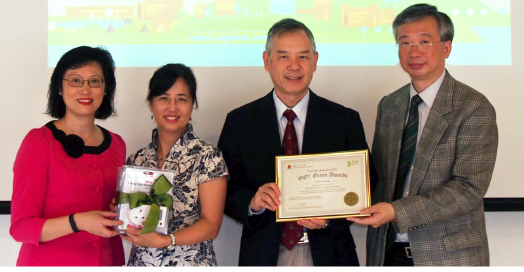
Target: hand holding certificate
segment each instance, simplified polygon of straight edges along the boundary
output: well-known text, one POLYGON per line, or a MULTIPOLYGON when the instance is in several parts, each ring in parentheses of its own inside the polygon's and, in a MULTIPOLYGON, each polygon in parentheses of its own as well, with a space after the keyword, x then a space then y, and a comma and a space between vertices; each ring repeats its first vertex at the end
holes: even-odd
POLYGON ((362 216, 359 211, 370 206, 369 153, 366 149, 362 151, 346 152, 310 155, 284 156, 276 156, 276 181, 281 193, 281 202, 277 210, 276 222, 280 222, 314 218, 328 219, 335 218, 344 218, 354 216, 362 216))

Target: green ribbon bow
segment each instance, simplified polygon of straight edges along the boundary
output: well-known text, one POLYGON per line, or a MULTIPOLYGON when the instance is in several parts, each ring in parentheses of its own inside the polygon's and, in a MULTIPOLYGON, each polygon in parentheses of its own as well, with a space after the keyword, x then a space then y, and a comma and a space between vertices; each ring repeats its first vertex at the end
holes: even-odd
POLYGON ((119 204, 129 203, 131 209, 144 205, 150 205, 151 207, 143 227, 140 234, 144 234, 152 232, 155 230, 159 220, 160 214, 160 205, 165 206, 171 211, 173 208, 173 200, 171 195, 165 194, 173 187, 166 177, 162 174, 154 183, 151 188, 149 195, 143 192, 138 192, 129 194, 125 193, 120 193, 119 204))

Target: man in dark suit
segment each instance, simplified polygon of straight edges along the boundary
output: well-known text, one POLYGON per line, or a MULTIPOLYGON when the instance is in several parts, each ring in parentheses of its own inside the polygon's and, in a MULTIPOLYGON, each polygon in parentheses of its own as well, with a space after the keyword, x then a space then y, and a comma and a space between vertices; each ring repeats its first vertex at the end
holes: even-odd
POLYGON ((414 266, 454 266, 489 265, 489 254, 483 203, 483 198, 489 187, 497 153, 498 137, 495 110, 485 96, 468 86, 454 79, 445 69, 445 60, 451 53, 454 28, 450 18, 433 6, 425 4, 417 4, 407 8, 394 19, 393 28, 399 51, 400 65, 411 76, 411 83, 383 98, 379 104, 372 153, 379 179, 373 198, 374 205, 360 212, 373 215, 367 218, 349 218, 355 222, 369 225, 367 239, 367 265, 414 266))
POLYGON ((358 260, 348 222, 344 220, 321 220, 315 219, 298 221, 301 242, 285 246, 280 242, 285 223, 275 223, 275 211, 280 202, 279 198, 280 192, 275 183, 275 156, 283 155, 282 141, 288 121, 285 112, 292 110, 296 116, 292 122, 296 132, 298 154, 306 154, 368 149, 361 121, 357 112, 317 96, 309 88, 318 58, 312 33, 305 25, 292 19, 285 19, 276 23, 269 31, 265 50, 263 57, 265 68, 269 73, 274 84, 273 91, 261 98, 230 112, 227 116, 219 141, 218 146, 223 152, 230 174, 225 213, 243 225, 239 261, 239 265, 259 266, 290 265, 359 265, 358 260))

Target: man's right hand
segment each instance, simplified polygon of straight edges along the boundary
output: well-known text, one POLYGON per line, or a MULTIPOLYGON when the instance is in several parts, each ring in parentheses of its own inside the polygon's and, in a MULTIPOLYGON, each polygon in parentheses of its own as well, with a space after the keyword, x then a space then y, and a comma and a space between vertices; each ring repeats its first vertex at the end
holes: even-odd
POLYGON ((259 211, 263 208, 268 209, 272 211, 275 211, 280 203, 280 191, 276 183, 270 182, 272 183, 267 183, 261 186, 258 190, 255 195, 252 199, 250 203, 250 208, 254 211, 259 211))

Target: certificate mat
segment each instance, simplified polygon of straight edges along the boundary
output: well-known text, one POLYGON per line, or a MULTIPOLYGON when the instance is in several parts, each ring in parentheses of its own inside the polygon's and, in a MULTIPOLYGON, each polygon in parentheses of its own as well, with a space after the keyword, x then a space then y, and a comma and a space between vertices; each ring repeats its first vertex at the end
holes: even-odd
POLYGON ((371 203, 370 192, 369 163, 369 150, 359 150, 361 151, 342 152, 319 154, 287 156, 276 156, 276 182, 281 192, 281 202, 276 213, 276 222, 294 221, 313 218, 325 219, 350 217, 355 216, 368 216, 360 214, 360 210, 369 207, 371 203))

